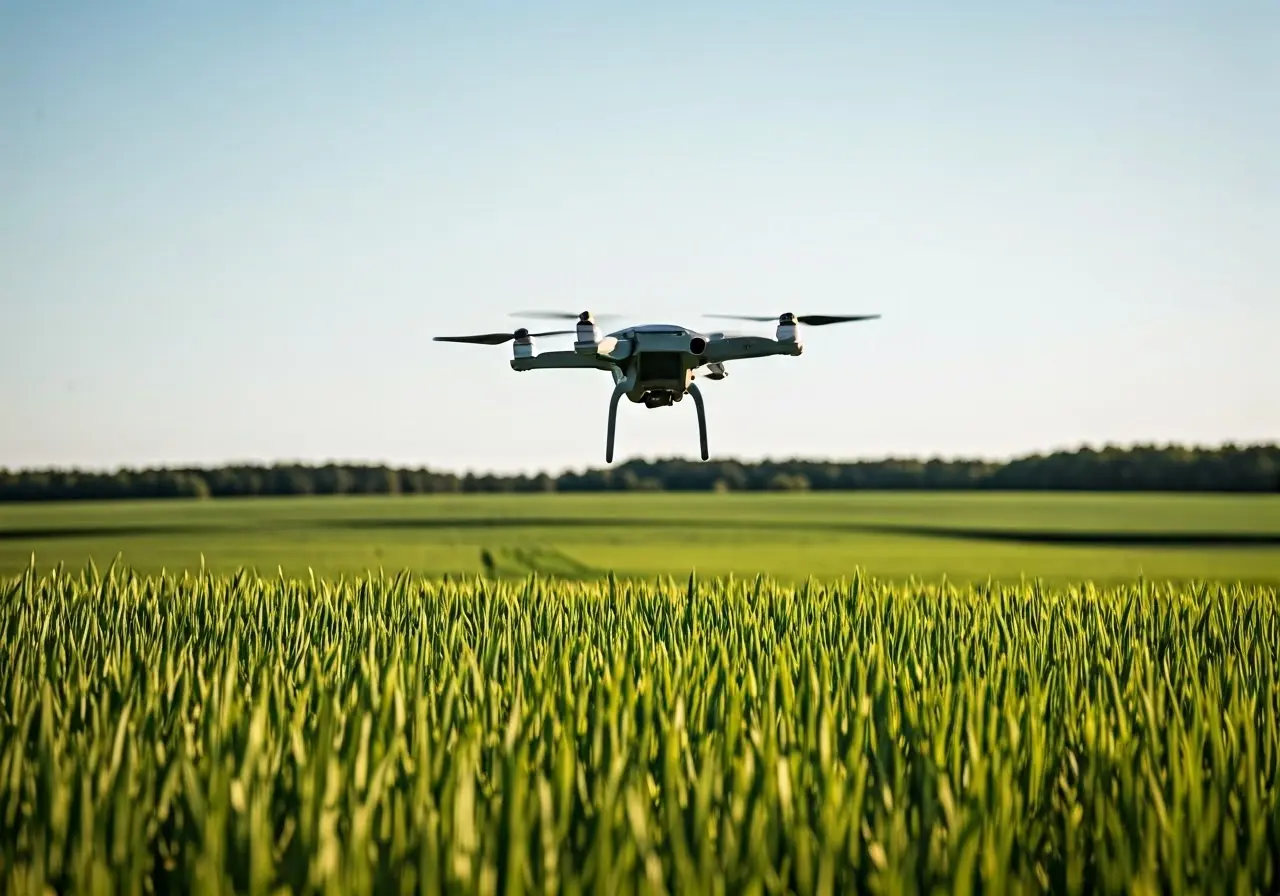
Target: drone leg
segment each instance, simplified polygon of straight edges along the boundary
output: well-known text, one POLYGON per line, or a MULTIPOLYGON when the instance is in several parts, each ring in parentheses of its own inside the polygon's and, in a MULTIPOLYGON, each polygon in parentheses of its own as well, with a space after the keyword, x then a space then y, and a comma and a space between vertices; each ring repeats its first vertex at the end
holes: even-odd
POLYGON ((611 397, 608 418, 606 457, 606 463, 612 463, 614 451, 617 409, 620 399, 628 391, 628 384, 625 380, 617 383, 611 397))
POLYGON ((704 402, 700 391, 695 383, 690 383, 687 391, 692 396, 696 408, 699 430, 701 457, 704 461, 709 459, 708 443, 704 402))

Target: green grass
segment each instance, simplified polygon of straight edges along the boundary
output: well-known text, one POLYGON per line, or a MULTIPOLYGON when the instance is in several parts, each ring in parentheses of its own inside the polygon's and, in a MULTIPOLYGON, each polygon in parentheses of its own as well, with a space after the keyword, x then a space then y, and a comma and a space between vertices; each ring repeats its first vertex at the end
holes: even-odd
POLYGON ((502 573, 518 577, 533 571, 592 580, 612 571, 625 576, 767 574, 789 582, 845 576, 856 567, 893 581, 947 577, 958 582, 1039 577, 1048 582, 1123 582, 1141 575, 1160 580, 1187 581, 1201 579, 1280 583, 1280 496, 914 493, 857 492, 832 494, 618 494, 280 499, 100 503, 0 506, 0 573, 23 570, 33 553, 43 570, 59 562, 108 564, 119 553, 130 566, 148 572, 199 568, 202 556, 209 570, 232 571, 241 567, 290 573, 353 574, 381 568, 434 575, 479 573, 481 549, 491 551, 502 573))
MULTIPOLYGON (((141 577, 121 571, 22 575, 0 582, 0 870, 6 892, 590 893, 1276 892, 1280 884, 1280 609, 1275 588, 1212 585, 967 588, 889 585, 869 578, 792 587, 769 581, 448 582, 408 576, 344 581, 199 575, 141 577)), ((763 502, 777 517, 821 518, 823 502, 763 502)), ((316 514, 326 504, 263 505, 261 515, 316 514)), ((387 516, 385 505, 351 504, 350 515, 387 516)), ((200 509, 233 524, 247 510, 200 509)), ((1133 530, 1142 514, 1127 504, 1133 530)))

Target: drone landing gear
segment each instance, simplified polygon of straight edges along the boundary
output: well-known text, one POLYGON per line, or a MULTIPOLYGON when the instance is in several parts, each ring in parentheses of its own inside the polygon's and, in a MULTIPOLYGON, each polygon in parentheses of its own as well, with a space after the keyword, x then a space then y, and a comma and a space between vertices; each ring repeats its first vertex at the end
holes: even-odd
POLYGON ((625 380, 616 384, 610 400, 608 419, 606 458, 606 463, 612 463, 614 452, 617 409, 620 400, 628 390, 628 384, 625 380))
MULTIPOLYGON (((617 383, 611 396, 608 415, 606 462, 612 464, 614 453, 617 410, 620 400, 629 390, 629 385, 625 380, 617 383)), ((698 420, 701 460, 709 460, 709 453, 704 400, 696 384, 690 383, 686 389, 694 401, 698 420)), ((658 403, 645 402, 649 408, 669 405, 673 402, 669 400, 658 403)))
POLYGON ((694 400, 699 428, 700 446, 701 459, 705 461, 709 459, 708 443, 704 403, 702 395, 696 384, 690 383, 688 387, 688 392, 694 400))

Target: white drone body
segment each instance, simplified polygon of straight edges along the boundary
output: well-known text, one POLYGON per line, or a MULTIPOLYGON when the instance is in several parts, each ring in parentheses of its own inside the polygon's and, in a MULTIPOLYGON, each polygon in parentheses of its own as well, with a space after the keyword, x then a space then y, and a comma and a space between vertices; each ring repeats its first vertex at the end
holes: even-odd
POLYGON ((523 327, 513 332, 457 337, 435 337, 436 341, 458 342, 494 345, 513 341, 512 369, 521 372, 543 369, 587 368, 610 372, 615 385, 609 405, 606 450, 606 463, 613 461, 617 408, 622 396, 651 408, 671 406, 688 394, 693 398, 697 413, 702 460, 709 458, 704 399, 694 380, 700 378, 716 381, 726 378, 725 362, 781 355, 799 356, 803 350, 799 324, 816 325, 873 319, 880 315, 839 316, 783 314, 777 317, 719 316, 756 321, 778 321, 774 337, 702 332, 671 323, 631 326, 603 335, 589 311, 578 315, 555 313, 537 315, 577 319, 576 329, 532 334, 523 327), (536 337, 574 333, 576 338, 572 350, 535 352, 536 337))

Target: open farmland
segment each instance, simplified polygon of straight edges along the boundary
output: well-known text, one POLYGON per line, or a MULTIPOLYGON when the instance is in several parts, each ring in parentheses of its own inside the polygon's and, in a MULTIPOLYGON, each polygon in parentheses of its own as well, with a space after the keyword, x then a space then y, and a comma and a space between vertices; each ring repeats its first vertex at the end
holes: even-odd
POLYGON ((1280 884, 1280 499, 1274 496, 856 494, 663 494, 260 499, 16 505, 0 508, 0 826, 0 872, 7 892, 679 892, 683 893, 1000 892, 1274 892, 1280 884))
POLYGON ((898 587, 863 578, 794 588, 771 582, 448 582, 403 576, 343 582, 203 574, 148 578, 118 571, 20 575, 0 582, 0 826, 0 870, 8 892, 148 892, 280 892, 771 892, 995 892, 1275 892, 1280 851, 1280 611, 1274 587, 898 587))
POLYGON ((849 576, 857 567, 880 578, 968 581, 1038 577, 1054 582, 1204 579, 1280 583, 1280 496, 1027 493, 855 492, 798 494, 564 494, 504 496, 356 497, 48 503, 0 506, 0 572, 19 573, 34 555, 42 570, 62 561, 76 569, 90 559, 105 567, 119 553, 125 563, 144 572, 200 568, 230 573, 243 566, 264 573, 351 575, 380 568, 436 576, 481 573, 483 550, 494 559, 494 574, 519 578, 532 571, 563 577, 598 580, 611 572, 624 576, 766 574, 788 582, 849 576))

